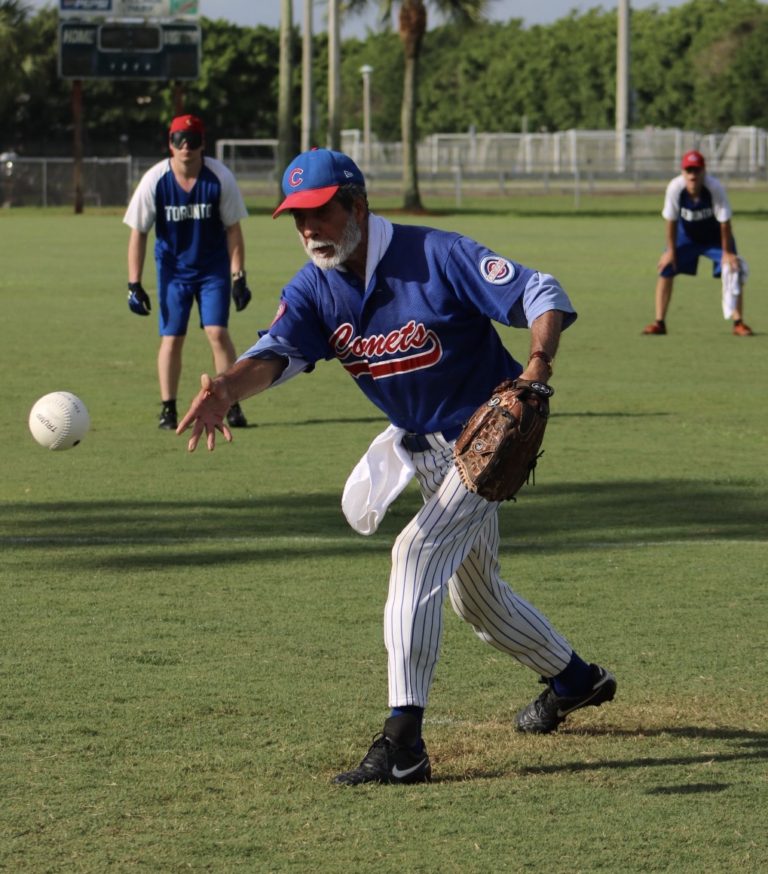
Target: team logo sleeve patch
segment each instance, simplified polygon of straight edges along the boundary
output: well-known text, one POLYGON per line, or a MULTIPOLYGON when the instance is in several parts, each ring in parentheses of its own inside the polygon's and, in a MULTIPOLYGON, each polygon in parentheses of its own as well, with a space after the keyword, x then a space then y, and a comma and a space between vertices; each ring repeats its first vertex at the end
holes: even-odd
POLYGON ((270 328, 274 326, 280 319, 285 313, 287 309, 287 305, 285 301, 281 301, 279 305, 275 315, 270 325, 270 328))
POLYGON ((497 285, 502 285, 507 284, 513 280, 515 276, 515 269, 512 263, 506 259, 496 255, 485 256, 480 263, 480 272, 483 279, 487 282, 497 285))

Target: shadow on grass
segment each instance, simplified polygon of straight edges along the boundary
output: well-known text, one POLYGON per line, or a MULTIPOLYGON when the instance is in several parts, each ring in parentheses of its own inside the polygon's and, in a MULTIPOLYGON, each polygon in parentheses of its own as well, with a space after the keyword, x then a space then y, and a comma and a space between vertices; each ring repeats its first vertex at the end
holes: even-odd
POLYGON ((654 789, 647 790, 646 794, 651 795, 675 795, 706 794, 720 792, 726 790, 730 784, 714 783, 697 783, 695 784, 687 784, 655 787, 654 789))
MULTIPOLYGON (((624 730, 607 727, 568 731, 562 729, 560 735, 603 736, 613 738, 630 738, 677 737, 698 740, 731 742, 736 741, 735 747, 745 748, 737 751, 714 752, 708 749, 705 753, 655 757, 636 756, 625 759, 582 760, 553 764, 514 768, 511 772, 506 770, 471 770, 459 776, 433 776, 434 783, 449 783, 476 780, 508 778, 513 775, 524 776, 561 775, 559 774, 688 766, 699 764, 735 762, 758 762, 768 760, 768 733, 736 728, 713 729, 694 726, 673 728, 624 730)), ((678 795, 715 793, 726 790, 730 784, 697 782, 661 785, 645 790, 648 795, 678 795)))
MULTIPOLYGON (((163 564, 221 565, 284 558, 288 552, 295 558, 390 551, 393 538, 420 506, 420 496, 413 486, 394 504, 376 536, 367 539, 352 532, 341 513, 339 493, 261 495, 250 499, 203 501, 88 501, 9 503, 1 505, 0 546, 23 550, 72 548, 82 550, 75 560, 118 569, 163 564)), ((748 481, 709 482, 687 481, 619 481, 530 488, 521 494, 518 502, 504 505, 501 512, 502 555, 533 546, 540 552, 559 553, 581 548, 620 547, 689 540, 693 543, 716 539, 764 540, 768 524, 768 508, 764 492, 748 481)))
MULTIPOLYGON (((736 751, 715 752, 711 748, 700 754, 687 753, 678 755, 654 757, 637 756, 626 759, 610 759, 561 763, 516 769, 517 773, 525 775, 589 772, 610 769, 621 770, 639 768, 670 767, 742 761, 756 762, 768 760, 768 733, 731 727, 714 729, 693 726, 672 728, 624 730, 607 727, 574 731, 573 734, 619 738, 656 738, 677 737, 695 740, 722 741, 729 744, 729 748, 733 748, 735 740, 736 751)), ((658 787, 648 792, 661 794, 686 791, 684 783, 681 787, 658 787)), ((687 791, 706 791, 689 789, 687 791)))

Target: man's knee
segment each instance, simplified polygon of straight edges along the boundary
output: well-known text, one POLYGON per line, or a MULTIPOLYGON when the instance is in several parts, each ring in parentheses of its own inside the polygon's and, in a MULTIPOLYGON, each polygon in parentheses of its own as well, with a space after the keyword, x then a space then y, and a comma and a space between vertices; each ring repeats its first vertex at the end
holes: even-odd
POLYGON ((229 333, 227 327, 214 325, 209 325, 204 328, 206 335, 211 343, 215 343, 219 345, 226 345, 229 341, 229 333))

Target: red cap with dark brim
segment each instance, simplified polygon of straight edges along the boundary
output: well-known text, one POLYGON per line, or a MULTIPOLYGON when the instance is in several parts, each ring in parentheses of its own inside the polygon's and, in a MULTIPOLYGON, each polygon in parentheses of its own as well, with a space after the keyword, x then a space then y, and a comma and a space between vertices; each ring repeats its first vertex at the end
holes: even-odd
POLYGON ((196 116, 187 114, 176 117, 172 120, 169 133, 173 133, 178 131, 195 132, 204 135, 205 132, 202 120, 196 116))

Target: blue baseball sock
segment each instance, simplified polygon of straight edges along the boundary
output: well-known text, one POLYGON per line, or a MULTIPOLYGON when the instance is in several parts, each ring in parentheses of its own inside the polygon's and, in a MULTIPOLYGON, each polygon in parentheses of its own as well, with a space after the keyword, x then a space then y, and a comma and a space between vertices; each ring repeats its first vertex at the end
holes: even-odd
POLYGON ((579 657, 577 653, 573 651, 569 663, 561 673, 552 678, 552 686, 556 695, 563 697, 574 697, 582 694, 590 688, 592 676, 590 666, 579 657))

